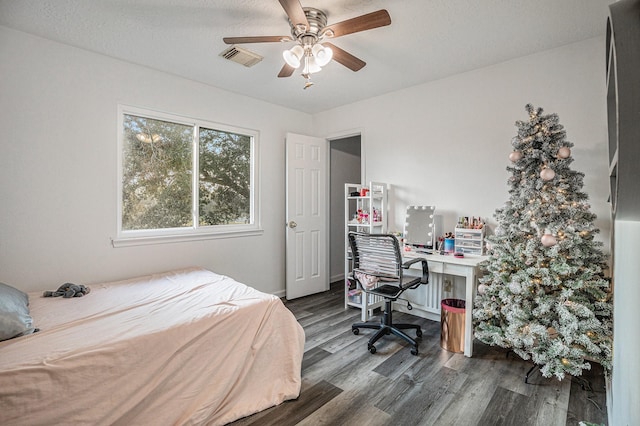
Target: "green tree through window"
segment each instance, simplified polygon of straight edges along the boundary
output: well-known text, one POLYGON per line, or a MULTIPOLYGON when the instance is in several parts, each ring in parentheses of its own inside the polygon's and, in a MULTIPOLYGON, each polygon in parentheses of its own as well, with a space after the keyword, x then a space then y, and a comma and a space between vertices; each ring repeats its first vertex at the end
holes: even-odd
POLYGON ((251 140, 249 136, 202 128, 200 129, 199 152, 200 174, 199 187, 200 225, 212 225, 246 223, 250 223, 250 164, 251 140))
POLYGON ((178 228, 192 226, 191 202, 192 192, 192 162, 193 128, 189 126, 125 114, 124 119, 123 194, 122 230, 178 228))
POLYGON ((121 232, 207 228, 253 224, 255 218, 252 209, 252 157, 254 138, 253 134, 216 129, 204 123, 187 124, 182 120, 170 120, 142 115, 123 113, 121 196, 121 232))

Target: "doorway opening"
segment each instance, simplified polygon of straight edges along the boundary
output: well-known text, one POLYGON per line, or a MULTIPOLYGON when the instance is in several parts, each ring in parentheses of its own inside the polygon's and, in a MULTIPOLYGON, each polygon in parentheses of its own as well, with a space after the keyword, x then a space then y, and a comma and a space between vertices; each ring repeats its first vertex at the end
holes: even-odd
POLYGON ((361 183, 362 174, 361 149, 361 134, 329 140, 329 151, 330 155, 329 166, 330 181, 329 186, 329 201, 330 205, 329 222, 329 278, 331 283, 344 279, 345 257, 345 210, 344 183, 361 183))

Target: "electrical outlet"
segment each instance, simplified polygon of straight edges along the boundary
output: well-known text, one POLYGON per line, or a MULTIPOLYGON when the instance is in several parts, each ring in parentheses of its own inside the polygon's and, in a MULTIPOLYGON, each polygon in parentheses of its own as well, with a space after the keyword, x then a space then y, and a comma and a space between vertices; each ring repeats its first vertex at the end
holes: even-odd
POLYGON ((452 283, 450 279, 445 279, 444 282, 443 288, 444 292, 451 292, 452 288, 452 283))

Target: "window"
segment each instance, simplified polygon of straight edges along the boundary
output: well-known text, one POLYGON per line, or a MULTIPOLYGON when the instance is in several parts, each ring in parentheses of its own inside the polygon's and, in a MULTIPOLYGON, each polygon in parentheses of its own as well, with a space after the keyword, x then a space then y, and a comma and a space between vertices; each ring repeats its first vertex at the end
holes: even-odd
POLYGON ((259 231, 258 225, 256 172, 257 132, 213 123, 128 107, 120 107, 120 137, 118 238, 113 245, 178 240, 218 236, 242 235, 259 231))

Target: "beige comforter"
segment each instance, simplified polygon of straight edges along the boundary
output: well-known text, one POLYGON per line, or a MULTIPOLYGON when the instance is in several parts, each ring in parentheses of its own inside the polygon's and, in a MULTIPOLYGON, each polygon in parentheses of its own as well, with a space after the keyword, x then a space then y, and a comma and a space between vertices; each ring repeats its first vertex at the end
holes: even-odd
POLYGON ((298 396, 305 333, 292 314, 277 297, 259 292, 230 278, 202 269, 189 269, 113 283, 91 286, 91 294, 80 298, 42 298, 38 292, 30 294, 31 313, 40 332, 0 343, 0 425, 135 425, 224 424, 298 396))

